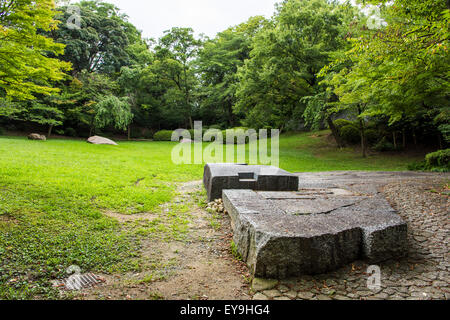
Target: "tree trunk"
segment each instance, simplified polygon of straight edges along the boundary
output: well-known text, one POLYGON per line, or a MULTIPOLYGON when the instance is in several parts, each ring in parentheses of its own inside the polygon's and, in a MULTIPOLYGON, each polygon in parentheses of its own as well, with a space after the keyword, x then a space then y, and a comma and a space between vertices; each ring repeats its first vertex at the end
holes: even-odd
POLYGON ((53 126, 54 125, 50 125, 48 131, 47 138, 50 138, 52 132, 53 126))
MULTIPOLYGON (((359 123, 360 121, 360 126, 361 142, 362 154, 363 158, 365 158, 367 157, 366 146, 365 127, 364 119, 362 118, 360 118, 359 123)), ((359 116, 361 115, 362 111, 360 106, 358 106, 358 112, 359 116)))
POLYGON ((362 154, 363 158, 366 158, 367 156, 366 144, 365 131, 365 126, 364 128, 363 120, 361 120, 360 123, 361 142, 362 154))
POLYGON ((90 124, 90 128, 89 137, 92 137, 94 132, 94 117, 92 117, 91 120, 90 124))
POLYGON ((228 106, 227 110, 228 112, 228 122, 230 126, 230 127, 234 127, 234 122, 235 124, 233 111, 232 107, 232 103, 229 103, 228 106))
POLYGON ((343 147, 343 143, 338 131, 338 130, 335 126, 331 118, 332 117, 327 117, 326 121, 329 126, 333 136, 334 137, 336 142, 338 146, 338 148, 342 148, 343 147))
POLYGON ((403 129, 402 132, 402 140, 403 138, 402 145, 403 149, 406 149, 406 136, 405 129, 403 129))
POLYGON ((127 132, 127 138, 129 142, 131 139, 131 125, 128 125, 127 132))
POLYGON ((397 149, 397 138, 395 130, 393 133, 393 140, 394 148, 397 149))

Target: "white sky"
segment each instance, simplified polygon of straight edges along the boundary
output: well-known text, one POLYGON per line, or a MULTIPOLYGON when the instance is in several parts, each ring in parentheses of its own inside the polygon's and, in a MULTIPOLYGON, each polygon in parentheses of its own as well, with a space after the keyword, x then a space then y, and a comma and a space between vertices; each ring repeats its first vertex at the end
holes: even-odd
POLYGON ((275 11, 275 4, 281 0, 103 0, 117 6, 121 11, 129 16, 129 21, 134 24, 137 28, 143 32, 143 36, 147 38, 158 38, 162 36, 164 31, 174 27, 192 27, 197 35, 203 33, 213 38, 217 32, 223 31, 229 27, 245 22, 248 18, 258 15, 263 15, 267 17, 271 17, 275 11))

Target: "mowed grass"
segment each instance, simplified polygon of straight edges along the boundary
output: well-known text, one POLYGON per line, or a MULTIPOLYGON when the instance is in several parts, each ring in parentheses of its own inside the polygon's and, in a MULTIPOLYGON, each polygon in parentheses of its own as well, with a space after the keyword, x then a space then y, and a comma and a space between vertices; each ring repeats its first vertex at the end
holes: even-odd
MULTIPOLYGON (((0 299, 28 298, 39 296, 54 297, 57 293, 51 286, 50 280, 67 276, 64 271, 71 265, 81 266, 83 272, 90 270, 109 272, 116 270, 130 270, 136 268, 136 254, 139 243, 136 235, 122 230, 116 221, 102 214, 106 210, 126 214, 159 211, 158 205, 169 201, 173 198, 177 183, 197 179, 202 173, 202 166, 175 166, 170 160, 171 143, 121 143, 119 147, 90 145, 81 141, 53 140, 44 142, 15 138, 0 138, 0 299)), ((156 219, 154 225, 148 226, 147 230, 165 230, 163 221, 156 219)), ((140 227, 137 232, 146 234, 140 227)))
MULTIPOLYGON (((139 252, 140 239, 157 235, 164 239, 179 237, 188 231, 189 209, 182 204, 170 204, 170 210, 161 215, 160 205, 171 202, 176 193, 177 185, 186 181, 201 180, 204 165, 176 165, 170 160, 174 142, 121 142, 119 146, 95 146, 82 141, 69 140, 29 141, 24 138, 0 137, 0 299, 51 298, 61 298, 57 290, 52 287, 52 280, 64 278, 68 267, 75 264, 85 271, 113 273, 140 270, 142 262, 139 252), (124 214, 154 213, 158 218, 149 223, 126 229, 116 220, 105 215, 107 211, 124 214)), ((314 134, 283 135, 280 140, 280 167, 295 172, 341 170, 404 170, 408 162, 415 160, 402 156, 388 156, 378 155, 364 159, 352 149, 336 150, 326 140, 327 131, 314 134)))
POLYGON ((348 147, 341 149, 336 148, 328 130, 313 133, 293 134, 282 135, 280 139, 280 167, 291 172, 310 172, 333 171, 349 170, 364 171, 406 171, 409 163, 416 161, 423 160, 425 154, 385 153, 377 153, 369 152, 367 159, 362 157, 359 148, 348 147))

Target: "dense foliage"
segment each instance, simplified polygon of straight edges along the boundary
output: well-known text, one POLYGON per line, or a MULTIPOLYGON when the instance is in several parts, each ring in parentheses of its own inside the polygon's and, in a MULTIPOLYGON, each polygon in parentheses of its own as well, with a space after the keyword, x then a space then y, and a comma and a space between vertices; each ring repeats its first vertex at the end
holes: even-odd
POLYGON ((284 131, 330 128, 338 145, 361 144, 364 156, 368 148, 400 150, 410 145, 424 145, 445 148, 450 139, 449 73, 449 2, 432 0, 380 0, 360 1, 359 5, 325 0, 286 0, 278 4, 272 18, 256 17, 219 33, 213 38, 197 38, 191 28, 171 28, 159 40, 144 39, 141 34, 114 5, 97 1, 81 1, 74 6, 60 5, 56 9, 53 1, 1 0, 0 5, 0 120, 7 129, 23 129, 32 122, 50 135, 53 129, 58 133, 73 136, 127 132, 129 138, 147 138, 161 130, 172 130, 180 127, 192 129, 194 120, 203 120, 203 126, 222 130, 240 126, 256 128, 278 128, 284 131), (80 28, 75 28, 68 23, 75 12, 80 12, 80 28), (371 5, 372 13, 362 10, 362 5, 371 5))

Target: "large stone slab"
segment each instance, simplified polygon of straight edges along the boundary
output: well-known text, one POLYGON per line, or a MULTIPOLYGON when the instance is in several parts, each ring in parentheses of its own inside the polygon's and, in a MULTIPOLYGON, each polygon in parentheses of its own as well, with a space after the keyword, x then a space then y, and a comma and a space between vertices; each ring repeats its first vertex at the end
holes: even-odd
POLYGON ((296 192, 265 192, 249 190, 223 190, 224 207, 230 213, 234 235, 234 241, 241 255, 256 277, 271 278, 284 278, 306 274, 315 274, 328 272, 358 259, 365 259, 373 263, 405 255, 407 251, 407 226, 401 218, 390 206, 381 194, 364 195, 350 190, 334 187, 329 189, 325 188, 304 188, 296 192))
POLYGON ((203 183, 207 191, 208 200, 211 201, 222 197, 222 191, 226 189, 245 189, 267 191, 294 191, 298 189, 299 179, 297 176, 281 169, 272 166, 229 164, 206 164, 204 171, 203 183))

